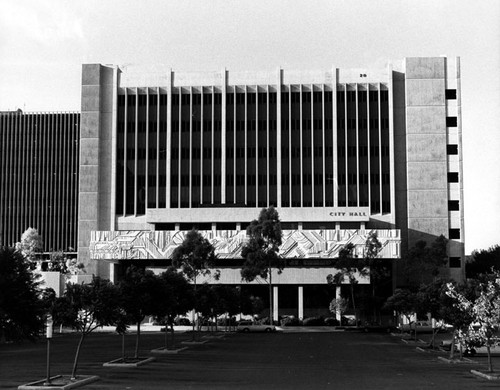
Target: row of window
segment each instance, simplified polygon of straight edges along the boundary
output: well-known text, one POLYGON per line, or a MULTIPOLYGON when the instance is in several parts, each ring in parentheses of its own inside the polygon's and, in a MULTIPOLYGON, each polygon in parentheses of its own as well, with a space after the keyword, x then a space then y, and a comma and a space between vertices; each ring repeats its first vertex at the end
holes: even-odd
MULTIPOLYGON (((277 119, 271 119, 269 120, 263 119, 257 121, 252 118, 247 120, 227 120, 226 132, 231 132, 235 127, 237 132, 250 131, 267 131, 269 123, 269 132, 275 131, 277 126, 277 119)), ((185 120, 180 122, 180 129, 183 134, 191 131, 194 133, 201 132, 203 122, 203 131, 208 132, 212 131, 212 120, 206 120, 202 121, 196 120, 185 120)), ((302 130, 310 130, 312 129, 322 131, 324 122, 320 119, 302 119, 302 130)), ((358 122, 358 128, 361 130, 366 130, 369 122, 371 129, 378 129, 379 121, 376 117, 369 120, 366 118, 360 118, 358 122)), ((282 130, 300 130, 301 128, 299 119, 282 119, 282 130)), ((137 121, 137 133, 146 133, 146 121, 137 121)), ((352 130, 356 129, 356 118, 347 118, 347 129, 352 130)), ((339 117, 337 120, 337 127, 341 130, 345 130, 346 118, 339 117)), ((135 122, 127 121, 127 132, 131 134, 135 134, 135 122)), ((389 129, 389 118, 381 118, 380 124, 382 129, 389 129)), ((173 119, 172 124, 172 133, 179 133, 179 121, 173 119)), ((220 132, 222 128, 222 123, 218 120, 214 120, 213 127, 215 132, 220 132)), ((149 133, 156 133, 157 122, 149 121, 149 133)), ((325 130, 332 130, 333 119, 325 119, 325 130)), ((118 133, 122 134, 124 129, 124 124, 120 121, 118 124, 118 133)), ((452 121, 447 122, 447 127, 453 127, 452 121)), ((163 120, 161 128, 167 128, 163 120)))
MULTIPOLYGON (((189 133, 191 129, 193 133, 197 133, 201 132, 201 128, 202 122, 193 120, 192 122, 188 121, 180 121, 181 127, 181 133, 189 133)), ((203 123, 203 132, 212 132, 212 121, 206 119, 203 123)), ((222 122, 216 119, 213 123, 213 127, 215 132, 220 132, 222 128, 222 122)), ((179 121, 172 121, 172 133, 179 133, 179 121)))
MULTIPOLYGON (((379 155, 379 146, 373 146, 369 147, 367 146, 348 146, 348 157, 367 157, 370 149, 370 156, 375 157, 379 155)), ((261 147, 257 148, 253 147, 247 147, 247 157, 252 158, 267 158, 265 157, 273 158, 277 157, 277 149, 274 147, 261 147)), ((303 147, 302 157, 310 157, 313 150, 315 159, 323 156, 323 146, 316 146, 314 147, 303 147)), ((282 158, 288 158, 291 149, 291 158, 300 158, 300 147, 281 147, 282 158)), ((245 147, 239 147, 235 148, 230 147, 226 148, 227 158, 234 158, 236 149, 236 158, 245 158, 245 147)), ((447 145, 447 155, 458 155, 458 144, 447 145)), ((137 160, 146 160, 146 148, 137 148, 137 160)), ((196 147, 192 149, 192 159, 201 159, 201 149, 196 147)), ((157 159, 157 148, 148 148, 149 159, 157 159)), ((211 148, 207 147, 203 149, 203 158, 208 159, 212 158, 211 148)), ((135 159, 135 148, 127 148, 127 156, 129 160, 135 159)), ((333 147, 325 147, 325 157, 333 157, 333 147)), ((345 157, 345 146, 342 145, 338 147, 338 157, 345 157)), ((189 158, 189 148, 182 148, 181 155, 183 159, 189 158)), ((383 157, 389 156, 389 146, 384 146, 381 148, 383 157)), ((221 152, 220 148, 214 148, 214 158, 221 158, 221 152)), ((118 160, 124 160, 123 148, 118 148, 118 160)), ((178 159, 178 148, 172 148, 172 158, 178 159)), ((160 157, 165 157, 166 149, 160 149, 160 157)))
MULTIPOLYGON (((202 151, 203 151, 203 159, 212 159, 212 151, 213 153, 213 159, 221 159, 222 155, 222 149, 217 147, 216 148, 204 147, 203 149, 199 148, 194 148, 190 149, 189 147, 182 147, 180 150, 181 151, 180 156, 181 159, 189 159, 190 157, 194 160, 200 160, 202 151)), ((172 159, 177 160, 179 159, 179 148, 175 147, 172 150, 172 159)))
POLYGON ((276 131, 277 121, 273 119, 268 120, 259 120, 257 121, 253 119, 249 119, 247 120, 236 120, 235 122, 232 120, 227 121, 227 129, 226 127, 227 132, 231 132, 236 126, 236 132, 241 132, 245 131, 245 123, 246 125, 246 130, 249 132, 256 131, 258 123, 258 130, 261 132, 266 131, 269 122, 269 128, 270 132, 276 131))
MULTIPOLYGON (((243 93, 239 92, 237 93, 226 93, 226 105, 246 105, 266 104, 269 99, 269 104, 277 104, 277 92, 253 92, 243 93)), ((203 100, 203 105, 222 105, 222 93, 206 93, 202 94, 198 93, 172 93, 172 105, 177 106, 180 104, 184 106, 191 105, 196 106, 201 105, 203 100)), ((332 103, 332 92, 325 91, 323 100, 323 93, 318 91, 314 92, 306 91, 301 92, 282 92, 281 99, 283 104, 298 104, 302 101, 303 104, 310 103, 328 103, 332 103)), ((337 91, 337 100, 341 103, 345 102, 345 94, 348 102, 356 102, 356 93, 358 97, 358 103, 366 103, 368 98, 370 102, 377 102, 379 92, 381 102, 388 102, 388 90, 382 90, 380 91, 364 91, 337 91)), ((136 105, 136 99, 139 106, 146 106, 149 95, 149 105, 157 106, 158 102, 158 94, 152 94, 148 95, 144 94, 132 95, 118 95, 118 104, 125 107, 125 99, 127 99, 127 106, 132 107, 136 105)), ((446 90, 446 99, 456 99, 456 90, 446 90)), ((164 107, 167 103, 167 94, 160 94, 160 105, 164 107)))
MULTIPOLYGON (((190 95, 193 100, 193 105, 201 105, 202 95, 204 105, 208 105, 212 104, 212 93, 205 94, 182 94, 182 105, 186 105, 190 104, 190 95)), ((233 105, 236 97, 236 104, 245 104, 245 93, 226 93, 226 104, 233 105)), ((136 102, 136 96, 138 96, 138 102, 139 106, 143 106, 147 104, 147 95, 140 94, 138 95, 129 95, 127 102, 129 106, 134 106, 136 102)), ((448 100, 457 100, 457 89, 445 89, 445 98, 448 100)), ((322 92, 312 92, 312 99, 314 103, 322 103, 322 92)), ((258 104, 267 104, 267 93, 258 93, 258 104)), ((372 102, 378 101, 378 95, 379 91, 369 91, 369 101, 372 102)), ((311 103, 311 92, 302 92, 302 101, 306 103, 311 103)), ((358 102, 366 102, 367 96, 366 91, 358 91, 358 102)), ((274 92, 269 92, 269 104, 276 104, 278 95, 274 92)), ((248 104, 255 104, 256 100, 256 93, 247 93, 248 104)), ((149 105, 157 105, 158 99, 156 94, 149 94, 149 105)), ((300 92, 292 92, 292 103, 300 103, 300 92)), ((388 102, 388 91, 382 90, 380 93, 380 100, 384 102, 388 102)), ((347 91, 348 101, 355 102, 356 91, 347 91)), ((222 95, 218 93, 213 94, 215 104, 222 104, 222 95)), ((289 104, 289 92, 282 92, 282 103, 289 104)), ((179 94, 174 93, 172 96, 172 105, 179 105, 179 94)), ((160 105, 167 105, 167 94, 160 94, 160 105)), ((325 102, 332 102, 332 92, 325 91, 325 102)), ((344 103, 344 91, 337 91, 337 100, 344 103)), ((118 95, 118 105, 125 106, 125 95, 118 95)))
MULTIPOLYGON (((303 185, 322 185, 324 181, 324 177, 322 173, 310 174, 307 173, 302 175, 302 182, 300 174, 282 174, 281 179, 281 184, 287 186, 290 184, 290 176, 292 179, 291 183, 298 186, 302 183, 303 185)), ((245 177, 247 177, 247 185, 255 185, 255 180, 252 181, 251 177, 256 175, 248 175, 246 176, 241 174, 233 175, 228 174, 226 177, 226 184, 232 186, 235 181, 237 186, 245 186, 245 177)), ((371 174, 361 173, 359 176, 359 185, 369 185, 368 178, 370 178, 370 185, 378 186, 380 178, 380 174, 371 174)), ((454 211, 459 210, 459 201, 452 200, 448 202, 448 207, 450 211, 454 211)), ((347 174, 347 184, 354 185, 358 184, 356 174, 347 174)), ((259 187, 267 184, 267 175, 260 173, 258 180, 259 187)), ((200 186, 200 174, 192 174, 192 186, 200 186)), ((181 186, 189 186, 189 180, 190 174, 181 175, 181 186)), ((158 178, 158 187, 166 187, 166 176, 161 174, 158 178)), ((203 186, 211 186, 211 175, 203 175, 203 186)), ((277 174, 269 174, 269 185, 277 185, 277 174)), ((341 173, 338 177, 338 185, 346 185, 346 175, 341 173)), ((390 175, 383 173, 382 176, 382 185, 390 184, 390 175)), ((171 175, 172 186, 178 186, 178 175, 171 175)), ((150 185, 156 183, 156 175, 148 175, 148 180, 150 185)), ((220 175, 214 175, 214 185, 220 185, 220 175)))

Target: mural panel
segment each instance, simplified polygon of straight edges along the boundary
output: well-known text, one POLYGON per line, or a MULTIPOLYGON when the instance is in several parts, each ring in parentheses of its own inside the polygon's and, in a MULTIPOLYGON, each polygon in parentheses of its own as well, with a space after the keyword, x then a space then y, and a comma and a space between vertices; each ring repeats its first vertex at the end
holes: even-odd
MULTIPOLYGON (((349 243, 355 244, 355 256, 361 257, 364 255, 366 239, 371 232, 376 232, 382 247, 379 253, 379 258, 395 259, 400 258, 400 230, 283 230, 283 243, 280 248, 280 255, 285 258, 310 259, 330 259, 337 258, 341 248, 349 243)), ((170 259, 175 248, 181 244, 188 231, 93 231, 91 235, 90 250, 90 258, 94 260, 155 259, 170 259)), ((217 257, 221 259, 236 259, 241 258, 241 249, 247 238, 246 231, 227 230, 198 231, 212 243, 216 251, 217 257)))

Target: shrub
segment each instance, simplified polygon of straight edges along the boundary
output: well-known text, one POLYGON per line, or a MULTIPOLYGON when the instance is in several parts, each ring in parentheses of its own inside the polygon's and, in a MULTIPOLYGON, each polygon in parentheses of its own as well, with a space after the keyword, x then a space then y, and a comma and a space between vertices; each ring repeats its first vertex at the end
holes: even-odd
POLYGON ((236 318, 235 317, 231 317, 225 318, 226 317, 221 317, 217 319, 217 324, 220 326, 236 326, 237 324, 236 318))
POLYGON ((306 326, 320 326, 324 325, 324 319, 321 317, 310 317, 303 320, 303 325, 306 326))
POLYGON ((332 317, 328 317, 324 319, 324 324, 328 326, 339 326, 340 324, 340 323, 336 318, 332 317))
POLYGON ((298 326, 300 325, 300 321, 294 316, 286 316, 288 317, 283 317, 281 321, 281 326, 298 326))

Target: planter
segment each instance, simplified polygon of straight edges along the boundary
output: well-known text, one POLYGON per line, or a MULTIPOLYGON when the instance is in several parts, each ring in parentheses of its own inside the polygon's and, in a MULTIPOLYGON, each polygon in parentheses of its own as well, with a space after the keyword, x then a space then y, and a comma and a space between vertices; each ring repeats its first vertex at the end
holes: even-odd
POLYGON ((181 344, 186 345, 190 345, 194 346, 196 345, 200 345, 204 344, 208 342, 208 340, 203 340, 201 341, 182 341, 181 344))
POLYGON ((440 356, 439 355, 438 359, 444 362, 451 364, 468 364, 475 363, 474 361, 467 358, 461 358, 463 359, 458 358, 454 358, 452 359, 440 356))
POLYGON ((208 340, 213 339, 222 339, 226 336, 222 335, 205 335, 201 337, 208 340))
POLYGON ((488 373, 490 372, 482 372, 475 370, 471 370, 471 373, 474 375, 490 380, 500 380, 500 373, 498 372, 488 373))
POLYGON ((149 357, 149 358, 144 357, 134 358, 126 357, 125 359, 121 358, 113 360, 114 361, 107 362, 103 364, 103 367, 137 367, 148 363, 157 360, 153 357, 149 357))
POLYGON ((46 379, 41 380, 18 386, 18 390, 32 390, 37 389, 42 390, 50 390, 61 389, 63 390, 77 388, 96 381, 99 380, 99 376, 87 376, 83 375, 79 376, 75 379, 71 379, 71 375, 60 375, 49 378, 51 379, 51 384, 46 384, 46 379))
POLYGON ((151 353, 156 354, 176 354, 184 350, 188 349, 188 347, 181 347, 183 348, 173 349, 159 348, 151 350, 151 353))

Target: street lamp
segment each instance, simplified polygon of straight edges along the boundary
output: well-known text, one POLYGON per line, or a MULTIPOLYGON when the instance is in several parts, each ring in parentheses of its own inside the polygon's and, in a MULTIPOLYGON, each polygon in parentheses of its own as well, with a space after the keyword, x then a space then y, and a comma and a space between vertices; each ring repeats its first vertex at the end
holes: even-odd
POLYGON ((47 376, 46 381, 43 385, 49 385, 51 384, 50 371, 50 341, 52 337, 53 333, 53 320, 51 315, 48 315, 46 325, 47 350, 47 376))

